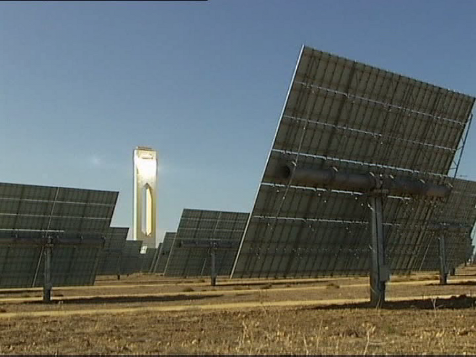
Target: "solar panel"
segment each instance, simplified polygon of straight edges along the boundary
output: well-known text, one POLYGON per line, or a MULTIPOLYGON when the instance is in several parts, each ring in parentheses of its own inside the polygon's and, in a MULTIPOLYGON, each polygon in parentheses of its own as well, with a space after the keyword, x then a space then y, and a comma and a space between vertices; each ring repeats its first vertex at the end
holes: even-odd
MULTIPOLYGON (((51 277, 53 286, 72 286, 93 285, 95 281, 98 262, 100 253, 104 243, 104 239, 93 238, 86 242, 75 242, 70 239, 65 239, 64 241, 54 245, 52 252, 51 271, 51 277)), ((43 274, 38 274, 35 282, 35 286, 43 286, 43 274)), ((44 272, 44 259, 40 259, 39 272, 44 272)))
POLYGON ((102 232, 109 227, 119 192, 91 190, 68 188, 0 183, 0 229, 7 230, 23 230, 28 229, 46 231, 102 232))
POLYGON ((135 273, 140 272, 141 267, 142 263, 142 254, 141 256, 142 241, 136 241, 126 240, 124 247, 122 252, 121 259, 120 271, 121 275, 129 275, 135 273))
POLYGON ((439 270, 439 239, 443 236, 446 253, 446 263, 448 267, 454 268, 468 261, 472 251, 471 244, 472 244, 471 233, 476 222, 476 182, 458 179, 455 179, 453 183, 453 189, 451 194, 447 201, 441 204, 436 208, 432 219, 433 223, 431 228, 426 233, 424 243, 420 246, 415 263, 414 270, 439 270))
POLYGON ((152 267, 154 260, 155 257, 158 250, 157 248, 147 248, 145 254, 142 254, 143 256, 140 272, 147 273, 151 272, 152 267))
POLYGON ((166 266, 164 275, 169 276, 205 276, 210 275, 210 254, 211 244, 220 244, 223 246, 216 251, 215 260, 217 275, 230 275, 231 269, 239 245, 230 245, 230 242, 238 243, 242 236, 249 215, 248 213, 184 209, 179 224, 166 266))
POLYGON ((155 254, 152 261, 150 271, 151 273, 155 273, 157 268, 158 260, 159 260, 162 249, 163 244, 161 241, 158 246, 155 252, 155 254))
MULTIPOLYGON (((369 222, 369 194, 355 190, 334 188, 330 185, 319 187, 307 184, 297 173, 316 170, 324 170, 331 175, 365 174, 372 179, 382 177, 411 179, 426 183, 443 184, 450 181, 446 175, 457 167, 456 155, 474 104, 474 98, 360 63, 309 48, 303 47, 251 215, 233 270, 233 277, 303 277, 325 275, 367 275, 370 267, 369 245, 371 233, 369 222)), ((387 246, 386 252, 390 271, 407 272, 415 266, 415 252, 420 247, 437 199, 396 194, 383 197, 383 225, 387 246)))
POLYGON ((105 244, 104 248, 107 249, 123 249, 123 248, 125 244, 129 229, 128 227, 111 227, 106 231, 105 236, 105 244))
POLYGON ((99 256, 104 244, 104 233, 109 227, 118 194, 114 192, 55 187, 0 183, 0 287, 29 287, 42 285, 44 276, 45 251, 51 249, 51 283, 56 286, 94 284, 99 256), (52 243, 51 248, 46 248, 49 244, 50 239, 52 243))
POLYGON ((42 252, 42 247, 33 242, 22 244, 13 244, 3 239, 0 239, 0 288, 12 288, 31 287, 35 285, 34 282, 37 275, 43 273, 39 269, 39 263, 42 252))
POLYGON ((119 227, 110 227, 105 236, 105 244, 103 249, 100 254, 98 267, 97 272, 98 275, 115 275, 120 274, 120 264, 122 252, 123 248, 125 244, 129 228, 119 227))
POLYGON ((164 238, 157 260, 154 272, 159 273, 164 273, 165 269, 168 259, 175 237, 176 233, 174 232, 166 232, 164 238))
MULTIPOLYGON (((43 284, 44 256, 43 252, 47 239, 29 231, 18 231, 15 237, 9 237, 2 233, 0 240, 0 288, 41 286, 43 284)), ((98 257, 105 240, 94 235, 79 237, 75 234, 63 233, 61 237, 56 237, 53 242, 51 274, 53 286, 88 285, 92 285, 95 280, 98 257)))
POLYGON ((450 168, 474 102, 474 98, 347 59, 305 47, 302 51, 275 140, 273 151, 284 151, 357 162, 367 166, 369 171, 376 165, 385 167, 391 171, 411 170, 427 174, 446 174, 450 168))

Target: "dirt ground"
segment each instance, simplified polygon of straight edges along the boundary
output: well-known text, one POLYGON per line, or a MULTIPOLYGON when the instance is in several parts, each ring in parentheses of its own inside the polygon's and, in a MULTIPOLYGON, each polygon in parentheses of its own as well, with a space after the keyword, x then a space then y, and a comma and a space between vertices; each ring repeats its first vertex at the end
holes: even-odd
POLYGON ((388 301, 383 309, 370 308, 367 303, 369 293, 368 278, 335 278, 288 280, 259 280, 237 281, 219 278, 219 285, 213 288, 206 279, 172 279, 156 275, 140 274, 118 280, 113 277, 100 277, 93 287, 75 287, 55 288, 53 292, 54 300, 52 304, 41 304, 41 289, 16 289, 0 290, 0 354, 58 353, 63 354, 154 354, 193 353, 216 354, 417 354, 476 354, 476 266, 460 269, 447 286, 439 286, 436 274, 418 274, 407 276, 394 276, 387 288, 388 301))

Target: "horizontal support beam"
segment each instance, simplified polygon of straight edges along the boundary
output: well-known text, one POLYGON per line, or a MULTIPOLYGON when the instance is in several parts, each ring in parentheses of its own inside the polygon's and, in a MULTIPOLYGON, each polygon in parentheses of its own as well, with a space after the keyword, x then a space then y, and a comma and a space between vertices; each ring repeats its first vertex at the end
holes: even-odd
POLYGON ((214 239, 210 240, 192 240, 180 239, 178 243, 179 247, 188 248, 204 248, 225 249, 229 249, 238 248, 240 243, 239 241, 223 240, 218 240, 214 239))
POLYGON ((288 180, 292 179, 291 184, 296 185, 315 187, 331 188, 343 190, 350 190, 356 192, 370 192, 376 190, 383 190, 392 195, 404 195, 443 198, 448 196, 451 191, 448 187, 431 183, 425 182, 421 180, 388 176, 378 177, 369 172, 364 174, 339 171, 335 168, 325 169, 296 167, 292 164, 284 164, 277 172, 279 178, 288 180))
MULTIPOLYGON (((84 238, 77 237, 73 238, 58 238, 56 237, 51 239, 52 244, 55 246, 71 246, 69 245, 78 246, 103 246, 105 241, 104 238, 90 238, 92 237, 84 238)), ((48 244, 48 238, 38 237, 0 237, 0 245, 38 245, 40 246, 48 244)))
POLYGON ((427 227, 427 229, 438 231, 447 231, 445 230, 451 231, 464 232, 468 231, 470 233, 473 228, 473 226, 464 224, 442 223, 430 223, 427 227))

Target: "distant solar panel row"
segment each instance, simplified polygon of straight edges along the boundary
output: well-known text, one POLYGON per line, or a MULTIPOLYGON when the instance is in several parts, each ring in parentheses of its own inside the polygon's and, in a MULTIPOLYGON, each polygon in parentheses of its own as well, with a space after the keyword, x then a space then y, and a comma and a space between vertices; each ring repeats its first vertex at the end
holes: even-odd
POLYGON ((120 275, 120 269, 122 253, 125 245, 128 232, 129 228, 115 227, 110 227, 105 236, 105 243, 104 248, 101 252, 97 272, 98 275, 120 275))
POLYGON ((158 246, 155 252, 155 254, 152 260, 150 271, 152 273, 156 273, 158 261, 160 257, 162 249, 163 244, 161 241, 158 246))
POLYGON ((120 274, 123 275, 128 275, 139 272, 141 269, 142 264, 141 255, 142 241, 135 241, 127 240, 124 246, 121 257, 120 274))
POLYGON ((144 273, 148 273, 152 272, 153 265, 155 256, 157 255, 158 249, 156 248, 147 248, 145 254, 140 254, 142 255, 141 260, 141 266, 140 271, 144 273))
POLYGON ((164 238, 164 240, 158 254, 158 258, 157 258, 154 272, 157 273, 164 273, 165 269, 169 256, 175 237, 176 233, 174 232, 166 232, 164 238))
POLYGON ((223 242, 223 247, 216 250, 216 270, 218 275, 229 275, 237 252, 238 245, 228 248, 224 248, 227 242, 234 242, 238 243, 242 236, 249 216, 247 213, 215 211, 184 209, 179 224, 165 269, 165 276, 205 276, 210 275, 210 253, 213 245, 207 246, 207 242, 213 241, 218 243, 223 242), (194 247, 192 242, 205 242, 205 248, 203 245, 194 247))
POLYGON ((438 239, 443 236, 445 241, 447 265, 453 268, 469 260, 472 251, 471 246, 472 242, 471 233, 476 222, 476 182, 458 179, 453 181, 453 189, 451 194, 447 201, 440 204, 435 210, 432 220, 431 228, 427 232, 424 240, 417 254, 414 270, 437 270, 439 262, 439 244, 438 239))

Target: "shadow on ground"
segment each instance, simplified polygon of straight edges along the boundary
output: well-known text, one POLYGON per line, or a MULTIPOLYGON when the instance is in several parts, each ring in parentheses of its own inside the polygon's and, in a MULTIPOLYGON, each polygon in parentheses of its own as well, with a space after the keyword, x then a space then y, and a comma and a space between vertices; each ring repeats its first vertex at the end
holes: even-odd
POLYGON ((291 281, 274 281, 270 279, 266 281, 260 282, 262 281, 250 282, 243 281, 237 282, 218 282, 215 287, 236 287, 259 286, 268 286, 266 287, 275 286, 295 286, 299 285, 300 286, 310 284, 320 284, 320 283, 324 284, 329 282, 329 280, 321 280, 321 279, 313 281, 301 281, 297 280, 291 281))
POLYGON ((427 284, 427 286, 439 286, 443 287, 448 286, 474 286, 476 285, 476 281, 466 281, 462 282, 449 282, 445 285, 442 285, 438 283, 435 283, 427 284))
MULTIPOLYGON (((178 301, 189 300, 197 300, 221 297, 224 295, 218 294, 213 295, 195 296, 180 295, 170 296, 138 296, 140 297, 132 296, 91 297, 64 299, 54 299, 51 303, 74 304, 103 304, 126 303, 162 302, 178 301)), ((43 304, 43 301, 32 301, 30 302, 25 302, 28 304, 43 304)))
POLYGON ((30 288, 27 288, 23 289, 4 289, 0 290, 0 295, 20 295, 30 293, 37 293, 41 294, 41 291, 37 290, 39 289, 30 288))
MULTIPOLYGON (((424 299, 397 301, 387 301, 381 309, 388 310, 399 310, 412 309, 423 310, 446 309, 459 309, 476 308, 476 298, 463 295, 453 296, 450 298, 424 299)), ((330 310, 353 309, 375 309, 375 307, 371 306, 369 302, 363 303, 354 303, 339 305, 331 305, 309 308, 309 310, 330 310)))

